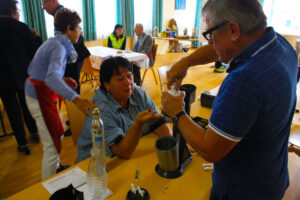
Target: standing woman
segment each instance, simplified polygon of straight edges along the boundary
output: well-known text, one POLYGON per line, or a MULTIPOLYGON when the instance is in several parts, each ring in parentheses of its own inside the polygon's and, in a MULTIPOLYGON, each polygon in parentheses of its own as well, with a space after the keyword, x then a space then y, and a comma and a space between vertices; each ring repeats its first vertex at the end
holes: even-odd
POLYGON ((37 133, 37 126, 28 109, 25 101, 24 86, 24 82, 28 75, 26 71, 33 56, 38 47, 42 42, 36 31, 31 31, 26 24, 19 22, 19 13, 17 7, 17 0, 0 0, 0 58, 1 62, 0 67, 0 96, 5 108, 12 128, 18 144, 18 151, 23 152, 27 155, 29 155, 30 151, 23 122, 23 118, 30 133, 33 140, 39 142, 39 137, 37 133))
POLYGON ((108 40, 108 47, 118 49, 125 50, 126 42, 126 37, 127 36, 123 35, 123 26, 119 24, 116 24, 113 33, 109 35, 108 40))

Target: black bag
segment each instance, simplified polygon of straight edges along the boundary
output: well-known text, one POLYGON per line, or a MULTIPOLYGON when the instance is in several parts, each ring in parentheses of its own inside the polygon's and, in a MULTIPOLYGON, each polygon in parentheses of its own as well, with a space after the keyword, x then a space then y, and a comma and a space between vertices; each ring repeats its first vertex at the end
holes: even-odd
POLYGON ((70 185, 64 188, 58 190, 50 196, 49 200, 67 200, 65 199, 72 200, 84 200, 83 192, 81 192, 75 189, 71 183, 70 185))

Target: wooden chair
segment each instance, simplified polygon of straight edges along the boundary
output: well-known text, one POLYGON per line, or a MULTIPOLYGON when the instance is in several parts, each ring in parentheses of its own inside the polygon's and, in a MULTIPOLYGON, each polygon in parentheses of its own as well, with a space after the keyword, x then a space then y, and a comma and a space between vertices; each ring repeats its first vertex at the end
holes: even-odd
POLYGON ((98 85, 96 83, 94 87, 94 81, 98 81, 98 77, 94 74, 95 69, 92 66, 91 59, 90 55, 89 57, 85 58, 82 69, 81 70, 82 74, 83 73, 81 77, 80 83, 82 84, 86 82, 89 82, 93 88, 98 85))
MULTIPOLYGON (((155 63, 156 54, 158 46, 157 44, 153 44, 152 49, 153 62, 155 63)), ((149 69, 151 69, 152 72, 155 79, 156 85, 157 83, 157 81, 156 76, 154 71, 153 66, 149 66, 149 69)), ((141 85, 142 87, 144 80, 145 76, 148 70, 148 69, 145 69, 144 73, 143 74, 141 85)))
POLYGON ((160 83, 160 85, 161 91, 164 85, 165 84, 167 83, 167 79, 166 72, 168 71, 169 67, 167 66, 164 66, 160 67, 157 69, 158 71, 160 83))
POLYGON ((106 38, 107 39, 103 39, 103 45, 104 47, 108 47, 108 39, 106 38))
POLYGON ((4 117, 3 117, 5 113, 5 109, 1 99, 0 100, 0 120, 1 126, 3 133, 3 135, 0 135, 0 138, 6 136, 10 136, 14 134, 12 133, 7 133, 5 126, 4 119, 4 117))
MULTIPOLYGON (((85 120, 85 114, 80 110, 79 110, 75 104, 65 99, 64 98, 64 103, 66 107, 68 118, 70 123, 70 127, 72 135, 73 144, 77 152, 77 145, 78 139, 81 133, 85 120)), ((85 93, 84 92, 81 96, 81 97, 91 99, 94 94, 93 90, 85 93)), ((76 153, 76 157, 74 163, 77 163, 78 159, 77 157, 77 153, 76 153)))

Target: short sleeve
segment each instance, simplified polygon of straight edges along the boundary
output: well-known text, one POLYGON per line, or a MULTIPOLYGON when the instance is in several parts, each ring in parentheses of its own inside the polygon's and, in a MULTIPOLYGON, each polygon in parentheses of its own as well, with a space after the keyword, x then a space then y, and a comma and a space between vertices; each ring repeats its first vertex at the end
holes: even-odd
POLYGON ((262 101, 263 96, 259 90, 257 85, 254 80, 251 80, 251 78, 240 78, 233 77, 229 74, 224 81, 217 96, 214 101, 212 114, 209 121, 209 127, 213 130, 218 134, 232 141, 238 142, 242 139, 252 126, 258 118, 259 112, 262 106, 263 100, 262 101))
POLYGON ((91 116, 86 116, 84 125, 78 140, 77 148, 78 152, 78 161, 81 161, 90 157, 90 153, 92 148, 92 144, 91 129, 91 125, 93 117, 91 116))
POLYGON ((120 125, 116 124, 118 123, 118 119, 114 115, 108 111, 100 111, 101 113, 101 118, 103 122, 104 126, 105 144, 106 151, 107 153, 106 155, 109 157, 113 157, 114 155, 110 148, 112 145, 117 143, 122 139, 125 134, 122 129, 120 125))

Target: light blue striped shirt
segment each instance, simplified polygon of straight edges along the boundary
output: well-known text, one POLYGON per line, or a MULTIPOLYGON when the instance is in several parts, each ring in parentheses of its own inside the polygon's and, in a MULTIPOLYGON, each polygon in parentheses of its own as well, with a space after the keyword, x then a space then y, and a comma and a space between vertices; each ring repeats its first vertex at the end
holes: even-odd
MULTIPOLYGON (((122 108, 121 105, 116 102, 110 94, 101 90, 96 91, 93 100, 100 111, 100 118, 102 119, 104 126, 105 144, 106 148, 107 156, 111 157, 115 155, 109 150, 112 145, 119 142, 127 133, 136 119, 138 113, 149 109, 153 109, 156 114, 160 112, 155 104, 141 87, 137 86, 136 85, 129 100, 128 111, 122 108)), ((92 148, 91 125, 94 116, 86 116, 85 123, 78 141, 78 160, 80 161, 90 157, 90 152, 92 148)), ((143 134, 151 132, 151 126, 156 123, 156 121, 149 123, 145 124, 143 134)))
MULTIPOLYGON (((64 74, 68 58, 74 49, 72 44, 68 38, 64 34, 57 33, 54 38, 51 38, 44 42, 37 51, 27 71, 30 77, 35 80, 45 82, 46 85, 58 94, 71 101, 79 95, 72 89, 68 86, 62 78, 64 74)), ((27 79, 25 82, 25 94, 33 98, 37 98, 35 88, 33 84, 27 79)))

